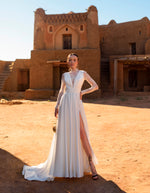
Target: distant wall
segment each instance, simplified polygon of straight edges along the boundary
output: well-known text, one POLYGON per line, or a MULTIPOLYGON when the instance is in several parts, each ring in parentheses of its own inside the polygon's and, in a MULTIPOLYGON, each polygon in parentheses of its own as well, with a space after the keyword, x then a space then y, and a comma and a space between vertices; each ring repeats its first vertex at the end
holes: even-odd
POLYGON ((144 18, 140 20, 122 23, 118 23, 118 24, 113 20, 107 25, 100 25, 99 28, 100 44, 102 57, 106 57, 106 58, 112 55, 127 55, 131 54, 131 48, 130 43, 136 43, 136 54, 144 54, 149 52, 150 50, 148 47, 146 52, 145 49, 145 45, 146 41, 150 38, 150 24, 149 19, 145 17, 146 18, 144 18))

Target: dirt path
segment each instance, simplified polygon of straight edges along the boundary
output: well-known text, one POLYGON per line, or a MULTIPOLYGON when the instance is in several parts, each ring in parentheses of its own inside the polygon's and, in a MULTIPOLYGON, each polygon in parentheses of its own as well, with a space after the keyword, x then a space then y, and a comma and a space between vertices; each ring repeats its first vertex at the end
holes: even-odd
POLYGON ((53 135, 52 127, 56 119, 54 116, 54 109, 56 102, 52 101, 41 101, 19 100, 23 104, 18 104, 8 105, 0 104, 0 193, 50 193, 68 192, 75 193, 79 192, 120 193, 126 192, 129 193, 149 193, 150 189, 150 167, 149 163, 150 157, 150 97, 117 97, 119 98, 107 99, 102 99, 98 101, 92 101, 88 100, 83 102, 88 122, 91 142, 94 151, 98 159, 99 163, 96 167, 99 174, 99 180, 95 181, 91 180, 91 175, 86 175, 82 178, 78 179, 55 178, 55 182, 47 182, 29 181, 25 180, 21 174, 22 168, 24 164, 32 165, 36 165, 46 160, 48 155, 53 135))

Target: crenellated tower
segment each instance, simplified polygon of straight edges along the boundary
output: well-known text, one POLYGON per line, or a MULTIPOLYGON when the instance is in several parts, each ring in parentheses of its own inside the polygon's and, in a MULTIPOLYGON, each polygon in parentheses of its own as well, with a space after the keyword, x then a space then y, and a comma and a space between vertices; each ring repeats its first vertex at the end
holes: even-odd
POLYGON ((94 6, 90 6, 87 11, 88 12, 79 13, 69 12, 68 14, 64 14, 46 15, 44 9, 40 8, 35 11, 34 35, 34 50, 39 50, 43 49, 47 50, 52 49, 50 50, 57 49, 64 49, 68 47, 69 48, 73 49, 94 48, 98 48, 99 46, 99 34, 97 8, 94 6))

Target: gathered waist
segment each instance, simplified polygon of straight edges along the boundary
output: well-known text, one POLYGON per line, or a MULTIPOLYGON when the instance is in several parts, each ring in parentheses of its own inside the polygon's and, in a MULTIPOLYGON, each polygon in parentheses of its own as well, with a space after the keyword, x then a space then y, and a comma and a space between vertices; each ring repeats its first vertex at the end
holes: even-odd
POLYGON ((80 92, 80 91, 73 89, 66 89, 65 91, 66 95, 68 93, 72 93, 79 94, 80 92))
POLYGON ((79 90, 71 88, 66 88, 65 93, 67 94, 68 93, 72 93, 79 94, 81 92, 79 90))
POLYGON ((80 94, 80 92, 78 91, 67 91, 64 93, 68 94, 72 93, 76 94, 80 94))
MULTIPOLYGON (((63 95, 64 95, 65 98, 65 96, 70 98, 70 97, 74 99, 77 98, 75 99, 80 99, 78 100, 82 101, 80 98, 80 91, 69 90, 65 91, 63 95), (74 98, 74 97, 75 97, 75 98, 74 98)), ((63 98, 63 97, 62 96, 62 98, 63 98)))

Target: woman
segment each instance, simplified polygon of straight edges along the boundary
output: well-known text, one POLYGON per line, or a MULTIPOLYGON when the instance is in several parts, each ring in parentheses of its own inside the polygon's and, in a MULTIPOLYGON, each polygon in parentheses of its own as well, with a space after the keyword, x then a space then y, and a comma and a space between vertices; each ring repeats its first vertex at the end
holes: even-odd
POLYGON ((56 126, 56 131, 54 134, 48 158, 45 162, 40 164, 36 166, 30 166, 24 165, 22 173, 25 179, 30 180, 49 181, 53 181, 55 177, 70 177, 68 178, 77 177, 83 177, 84 172, 88 172, 92 171, 92 179, 94 180, 98 179, 98 175, 95 168, 94 164, 99 164, 91 146, 89 136, 88 126, 82 100, 83 95, 94 91, 98 89, 98 85, 90 76, 86 71, 78 69, 78 59, 79 61, 78 54, 72 53, 67 56, 67 62, 69 66, 70 71, 62 74, 60 90, 59 91, 55 108, 55 112, 54 114, 57 119, 56 126), (87 89, 80 91, 83 83, 85 79, 90 83, 91 87, 87 89))

